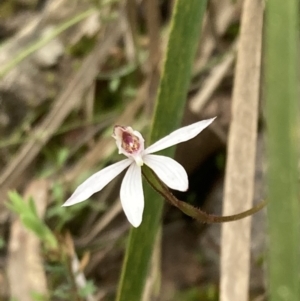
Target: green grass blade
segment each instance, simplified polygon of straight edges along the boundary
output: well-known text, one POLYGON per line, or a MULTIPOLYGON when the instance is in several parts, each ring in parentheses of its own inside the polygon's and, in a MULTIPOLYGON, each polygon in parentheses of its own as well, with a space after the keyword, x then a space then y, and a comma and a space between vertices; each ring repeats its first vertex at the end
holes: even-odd
MULTIPOLYGON (((172 18, 171 28, 163 71, 159 89, 150 137, 151 144, 180 126, 181 121, 192 70, 192 66, 199 38, 200 30, 204 12, 206 7, 206 0, 176 0, 172 18)), ((142 225, 138 228, 130 231, 129 239, 124 261, 117 297, 117 301, 140 301, 142 295, 154 243, 160 223, 164 201, 145 182, 145 208, 142 225)), ((168 149, 163 152, 164 155, 172 156, 174 149, 168 149)))
POLYGON ((268 207, 269 229, 270 233, 269 256, 269 292, 271 301, 283 300, 288 301, 300 300, 300 288, 299 277, 300 273, 299 230, 300 212, 297 170, 298 164, 299 125, 298 121, 299 105, 299 80, 298 73, 299 63, 298 59, 299 53, 299 0, 286 1, 278 0, 271 0, 266 2, 267 6, 266 19, 266 71, 265 75, 268 151, 269 159, 268 182, 270 203, 268 207))

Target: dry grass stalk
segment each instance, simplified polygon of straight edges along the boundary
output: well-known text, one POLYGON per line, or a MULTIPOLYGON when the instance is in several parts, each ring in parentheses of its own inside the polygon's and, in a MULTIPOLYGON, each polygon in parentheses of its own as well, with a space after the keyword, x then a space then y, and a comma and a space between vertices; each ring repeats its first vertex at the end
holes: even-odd
MULTIPOLYGON (((87 252, 84 256, 81 262, 79 260, 75 251, 73 239, 69 233, 65 236, 65 244, 66 244, 69 255, 70 265, 70 272, 72 273, 73 279, 72 279, 75 290, 79 290, 84 288, 87 284, 87 281, 84 273, 83 270, 89 260, 89 255, 87 252)), ((96 301, 96 299, 93 295, 92 293, 88 293, 84 298, 88 301, 96 301)))
MULTIPOLYGON (((263 4, 261 0, 245 0, 243 10, 241 25, 241 31, 239 43, 233 95, 232 112, 232 119, 230 128, 228 150, 223 215, 227 215, 243 211, 252 207, 253 196, 257 130, 260 74, 263 13, 263 4)), ((247 218, 240 221, 223 224, 222 229, 221 270, 221 274, 220 301, 244 301, 248 300, 250 260, 250 236, 251 218, 247 218)))

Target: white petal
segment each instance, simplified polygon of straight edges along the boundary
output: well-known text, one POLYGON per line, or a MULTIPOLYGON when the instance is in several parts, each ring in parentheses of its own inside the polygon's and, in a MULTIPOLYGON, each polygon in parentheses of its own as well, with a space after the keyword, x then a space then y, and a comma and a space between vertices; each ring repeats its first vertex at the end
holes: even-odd
POLYGON ((175 131, 161 139, 157 141, 157 142, 150 146, 145 150, 145 154, 148 154, 156 152, 177 144, 191 139, 198 135, 198 134, 214 121, 214 120, 217 117, 213 118, 194 123, 190 125, 181 128, 175 131))
POLYGON ((68 200, 62 206, 70 206, 83 201, 89 198, 93 194, 99 191, 111 181, 127 167, 134 161, 126 159, 111 165, 105 168, 94 174, 90 177, 78 187, 68 200))
POLYGON ((144 207, 144 197, 142 184, 141 167, 133 163, 129 168, 122 182, 121 188, 120 197, 124 212, 127 217, 128 221, 135 227, 137 227, 141 224, 144 207))
POLYGON ((177 162, 169 157, 157 155, 146 155, 144 158, 144 163, 150 167, 156 174, 166 185, 172 189, 180 191, 186 191, 188 188, 188 177, 186 172, 184 168, 177 162))

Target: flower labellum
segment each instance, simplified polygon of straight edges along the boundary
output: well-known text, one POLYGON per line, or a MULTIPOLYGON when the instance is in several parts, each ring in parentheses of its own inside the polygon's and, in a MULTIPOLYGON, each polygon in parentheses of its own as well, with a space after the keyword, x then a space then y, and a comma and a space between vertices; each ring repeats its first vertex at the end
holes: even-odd
POLYGON ((123 209, 129 221, 135 228, 141 224, 144 207, 144 197, 142 185, 142 174, 141 167, 145 164, 153 170, 160 180, 166 184, 169 188, 185 192, 188 188, 188 177, 186 172, 181 165, 171 158, 159 155, 152 155, 154 153, 177 144, 191 139, 198 135, 205 128, 212 123, 215 118, 211 118, 181 128, 173 132, 145 149, 144 146, 144 140, 141 134, 130 127, 126 127, 117 125, 114 128, 113 135, 120 154, 124 154, 127 158, 111 165, 94 174, 79 186, 67 201, 62 206, 70 206, 88 199, 92 195, 102 189, 111 181, 125 169, 129 167, 121 184, 120 197, 123 209))

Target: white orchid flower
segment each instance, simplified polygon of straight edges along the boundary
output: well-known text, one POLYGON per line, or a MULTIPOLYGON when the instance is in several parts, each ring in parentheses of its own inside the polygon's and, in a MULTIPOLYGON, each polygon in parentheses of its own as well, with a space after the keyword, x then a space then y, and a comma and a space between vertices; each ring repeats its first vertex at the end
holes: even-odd
POLYGON ((142 174, 141 167, 144 163, 153 170, 160 180, 166 184, 169 188, 185 192, 188 188, 188 177, 184 168, 174 160, 165 156, 151 154, 183 142, 192 139, 213 122, 214 118, 195 123, 181 128, 173 132, 144 150, 144 140, 142 136, 138 131, 134 131, 131 127, 115 126, 113 134, 120 154, 123 154, 128 158, 107 167, 94 174, 79 186, 67 201, 62 206, 70 206, 85 200, 95 193, 101 190, 111 181, 125 169, 129 166, 121 185, 120 196, 123 209, 128 220, 135 228, 141 224, 144 207, 144 197, 142 183, 142 174))

